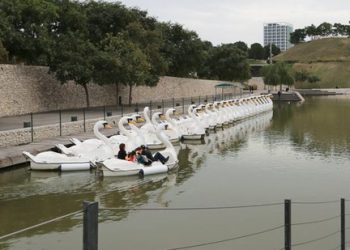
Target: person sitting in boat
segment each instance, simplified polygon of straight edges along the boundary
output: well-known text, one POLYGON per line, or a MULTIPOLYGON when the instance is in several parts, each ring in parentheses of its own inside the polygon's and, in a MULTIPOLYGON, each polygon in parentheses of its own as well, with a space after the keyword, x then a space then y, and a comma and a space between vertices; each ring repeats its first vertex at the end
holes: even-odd
POLYGON ((148 166, 152 164, 152 161, 147 158, 147 157, 141 154, 142 152, 142 151, 141 147, 137 147, 139 148, 136 148, 135 153, 136 151, 136 160, 137 162, 146 166, 148 166))
POLYGON ((151 162, 155 161, 159 161, 158 160, 163 164, 165 164, 169 159, 169 157, 165 157, 160 153, 158 152, 153 155, 152 154, 148 148, 146 148, 143 144, 141 147, 141 154, 147 157, 151 162))
POLYGON ((128 161, 135 162, 136 160, 136 153, 137 152, 133 151, 129 153, 128 153, 125 159, 128 161))
POLYGON ((123 143, 122 142, 119 146, 119 151, 117 157, 119 159, 125 160, 127 155, 125 148, 125 144, 123 143))

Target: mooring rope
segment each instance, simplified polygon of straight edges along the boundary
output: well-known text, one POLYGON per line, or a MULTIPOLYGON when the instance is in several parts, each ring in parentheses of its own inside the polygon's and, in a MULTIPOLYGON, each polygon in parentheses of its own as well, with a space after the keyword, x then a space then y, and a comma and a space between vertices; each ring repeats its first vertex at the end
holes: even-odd
POLYGON ((50 220, 46 221, 40 223, 23 229, 13 232, 12 233, 1 236, 0 235, 0 240, 2 240, 4 239, 20 233, 36 228, 53 222, 69 217, 77 214, 82 212, 82 210, 80 210, 58 217, 54 218, 50 220))

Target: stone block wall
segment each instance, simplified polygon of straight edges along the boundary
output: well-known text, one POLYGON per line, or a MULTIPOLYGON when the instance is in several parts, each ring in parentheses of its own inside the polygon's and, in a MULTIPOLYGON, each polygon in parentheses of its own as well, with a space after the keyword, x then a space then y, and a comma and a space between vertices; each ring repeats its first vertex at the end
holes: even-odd
MULTIPOLYGON (((19 129, 4 131, 0 131, 0 147, 14 146, 18 145, 27 144, 31 142, 31 128, 22 128, 24 129, 19 129)), ((34 127, 33 132, 34 141, 38 141, 49 138, 58 137, 60 134, 60 129, 59 124, 53 124, 49 125, 34 127)), ((83 121, 72 122, 62 123, 62 135, 70 135, 79 134, 84 132, 84 126, 83 121)), ((91 119, 86 121, 86 132, 92 132, 94 124, 101 119, 91 119)), ((112 124, 117 124, 121 116, 112 116, 110 117, 106 117, 106 121, 112 124)))
MULTIPOLYGON (((55 110, 81 108, 86 107, 85 94, 83 87, 70 82, 63 85, 55 79, 53 75, 49 74, 47 67, 18 65, 0 64, 0 117, 55 110)), ((134 103, 139 102, 146 102, 165 99, 178 98, 196 96, 215 95, 215 90, 214 86, 219 83, 218 81, 194 79, 170 77, 160 77, 158 85, 154 87, 141 86, 133 87, 132 94, 132 99, 134 103)), ((115 85, 109 85, 101 86, 94 84, 89 84, 88 87, 90 95, 90 106, 115 105, 120 95, 123 103, 128 103, 129 88, 124 86, 119 86, 119 93, 117 93, 115 85)), ((233 92, 226 88, 225 93, 233 92)))
MULTIPOLYGON (((10 116, 35 112, 39 112, 62 109, 80 108, 86 105, 84 88, 71 82, 63 85, 54 78, 48 71, 47 67, 34 66, 12 65, 1 64, 0 67, 0 116, 10 116)), ((88 88, 91 95, 90 100, 91 106, 113 105, 116 101, 115 96, 115 86, 101 86, 93 84, 89 84, 88 88)))

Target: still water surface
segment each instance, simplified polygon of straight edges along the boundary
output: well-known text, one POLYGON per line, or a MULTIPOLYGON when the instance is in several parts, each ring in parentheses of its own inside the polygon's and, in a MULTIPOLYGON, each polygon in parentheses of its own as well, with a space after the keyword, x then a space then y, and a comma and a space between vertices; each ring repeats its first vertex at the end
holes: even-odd
MULTIPOLYGON (((59 173, 31 172, 24 168, 0 173, 0 236, 80 209, 84 200, 98 200, 100 207, 111 208, 198 207, 229 206, 274 203, 281 203, 271 206, 234 209, 177 211, 101 210, 99 216, 99 249, 128 249, 163 250, 222 240, 281 226, 284 220, 283 199, 290 199, 295 202, 328 201, 350 198, 350 130, 350 99, 343 97, 308 98, 304 104, 275 104, 273 112, 266 113, 242 122, 206 137, 206 143, 198 145, 182 144, 178 146, 180 163, 178 170, 171 174, 137 178, 101 178, 93 173, 59 173)), ((0 242, 0 249, 82 249, 82 214, 73 216, 17 235, 0 242)), ((340 243, 339 218, 320 223, 292 226, 292 241, 294 245, 335 233, 325 239, 295 247, 295 249, 336 249, 340 243)), ((282 249, 284 242, 282 228, 251 237, 204 246, 192 249, 282 249)), ((341 206, 337 203, 314 204, 294 203, 292 207, 292 220, 295 224, 338 216, 341 206)))

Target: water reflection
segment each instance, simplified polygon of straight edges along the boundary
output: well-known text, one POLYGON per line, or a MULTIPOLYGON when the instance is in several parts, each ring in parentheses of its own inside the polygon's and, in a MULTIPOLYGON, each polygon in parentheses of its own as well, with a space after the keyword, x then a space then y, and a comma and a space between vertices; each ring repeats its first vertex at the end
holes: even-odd
POLYGON ((232 126, 210 133, 205 139, 205 142, 197 145, 187 144, 181 144, 182 148, 179 153, 179 168, 177 176, 177 184, 181 184, 193 175, 202 165, 206 160, 208 154, 221 155, 223 156, 229 152, 235 152, 237 153, 244 148, 250 135, 264 130, 271 125, 273 114, 274 113, 271 111, 249 119, 241 121, 232 126))
MULTIPOLYGON (((199 144, 181 143, 178 147, 179 167, 177 171, 164 175, 147 176, 143 179, 136 177, 114 178, 102 178, 91 172, 64 173, 28 171, 26 167, 2 173, 0 177, 0 219, 1 223, 0 235, 4 235, 29 226, 81 209, 83 200, 95 200, 99 202, 101 207, 112 208, 134 208, 147 205, 151 199, 158 206, 168 207, 170 201, 166 194, 176 186, 181 186, 206 164, 208 155, 226 155, 229 151, 238 152, 247 144, 248 135, 264 130, 270 124, 273 112, 269 112, 257 117, 240 122, 223 130, 212 133, 205 138, 205 142, 199 144)), ((59 233, 71 231, 77 227, 81 227, 82 214, 26 232, 12 238, 17 239, 52 233, 59 233)), ((103 210, 100 214, 99 221, 104 222, 122 220, 130 215, 130 210, 119 211, 103 210)), ((0 246, 3 250, 12 247, 7 244, 11 241, 5 241, 0 246)))
POLYGON ((350 150, 350 135, 349 131, 350 117, 348 114, 350 107, 350 99, 347 97, 332 96, 330 97, 308 98, 304 104, 300 106, 293 104, 280 103, 274 106, 274 121, 270 131, 271 135, 270 140, 270 144, 279 143, 286 140, 285 136, 288 136, 296 150, 315 154, 319 154, 325 157, 338 156, 344 156, 348 157, 350 150))

